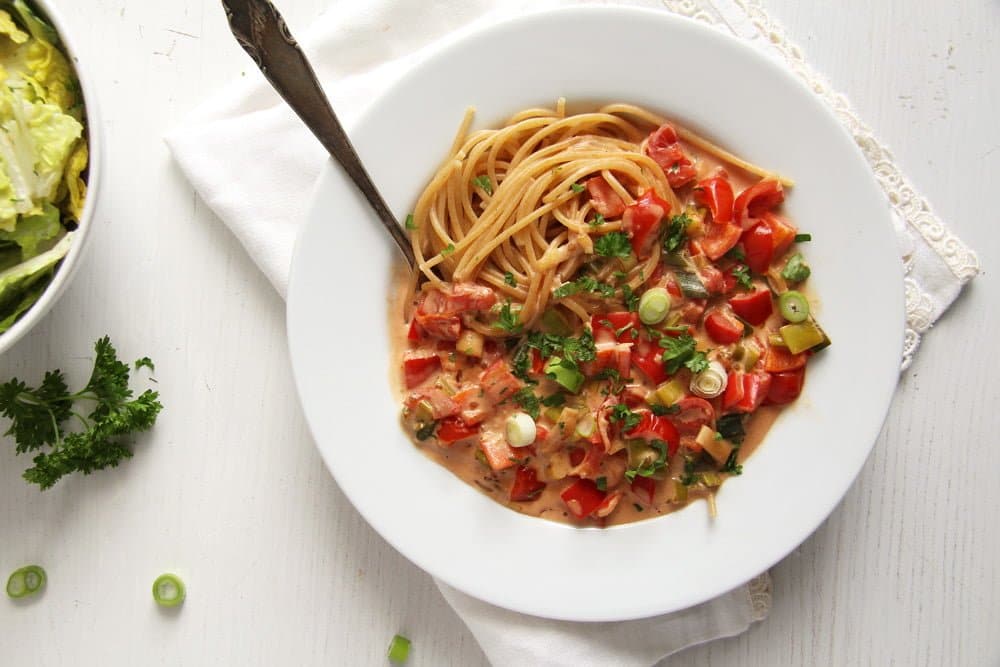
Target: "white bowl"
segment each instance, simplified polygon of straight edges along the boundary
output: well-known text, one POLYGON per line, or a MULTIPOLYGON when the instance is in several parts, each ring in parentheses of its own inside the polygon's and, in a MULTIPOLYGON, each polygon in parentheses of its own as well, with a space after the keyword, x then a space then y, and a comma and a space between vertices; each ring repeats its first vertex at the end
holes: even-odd
POLYGON ((718 495, 718 518, 711 520, 702 501, 663 517, 606 529, 576 528, 519 514, 494 502, 421 454, 398 426, 399 404, 388 384, 399 363, 388 355, 387 306, 391 267, 400 260, 387 235, 340 169, 331 163, 318 182, 312 209, 300 232, 292 266, 287 308, 291 361, 304 411, 323 458, 348 498, 385 539, 424 570, 458 589, 495 605, 540 616, 583 621, 623 620, 679 610, 729 591, 775 564, 811 534, 847 492, 878 435, 898 377, 904 320, 902 274, 887 202, 857 146, 828 108, 792 74, 746 45, 705 26, 658 11, 593 6, 533 14, 449 41, 383 94, 350 129, 359 152, 399 219, 403 218, 445 154, 467 105, 478 107, 477 126, 493 125, 522 108, 552 104, 562 95, 575 105, 620 101, 641 104, 700 131, 736 153, 798 180, 785 203, 788 213, 814 240, 804 251, 814 270, 810 282, 820 301, 818 316, 834 344, 811 362, 804 394, 779 419, 738 477, 727 482, 718 495))
POLYGON ((71 33, 66 27, 66 23, 52 4, 46 0, 31 0, 29 4, 56 30, 62 41, 63 50, 73 66, 79 81, 84 102, 85 116, 85 135, 88 140, 89 157, 86 200, 77 230, 70 232, 72 239, 70 247, 60 266, 42 295, 22 317, 4 333, 0 334, 0 354, 6 352, 24 336, 46 315, 68 286, 81 262, 90 233, 99 191, 103 145, 95 89, 85 66, 81 61, 71 33))

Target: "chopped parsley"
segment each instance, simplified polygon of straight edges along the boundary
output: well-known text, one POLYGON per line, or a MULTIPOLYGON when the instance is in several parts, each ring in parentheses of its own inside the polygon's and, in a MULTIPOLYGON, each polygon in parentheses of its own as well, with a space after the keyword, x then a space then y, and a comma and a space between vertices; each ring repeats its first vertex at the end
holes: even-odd
POLYGON ((801 233, 795 235, 794 240, 795 243, 810 242, 812 239, 811 234, 807 233, 801 233))
POLYGON ((691 358, 684 362, 684 365, 694 373, 700 373, 706 370, 709 366, 709 362, 705 353, 701 351, 696 351, 691 357, 691 358))
POLYGON ((519 333, 523 325, 520 321, 517 313, 513 312, 511 308, 511 303, 508 299, 500 310, 498 319, 495 325, 498 328, 511 333, 519 333))
MULTIPOLYGON (((671 374, 675 373, 690 360, 695 359, 696 351, 696 340, 689 333, 683 333, 676 337, 664 336, 659 339, 659 346, 665 349, 662 358, 665 365, 667 372, 671 374)), ((700 361, 696 361, 694 365, 700 365, 700 361)))
POLYGON ((593 360, 596 355, 592 334, 588 331, 584 331, 578 338, 566 337, 551 333, 531 332, 523 339, 514 354, 512 360, 512 373, 518 378, 530 382, 529 373, 531 366, 530 349, 537 349, 544 360, 554 356, 559 356, 561 360, 560 365, 571 370, 578 370, 580 363, 593 360))
POLYGON ((620 423, 622 431, 629 431, 636 427, 641 420, 641 416, 637 413, 631 411, 626 404, 616 404, 612 410, 609 419, 612 423, 620 423))
POLYGON ((517 286, 517 282, 512 273, 509 271, 504 273, 504 281, 506 284, 516 288, 517 286))
POLYGON ((606 368, 599 371, 594 377, 595 380, 608 380, 610 384, 609 390, 604 393, 618 394, 623 391, 627 378, 622 378, 618 370, 611 368, 606 368))
POLYGON ((624 304, 627 310, 633 312, 637 312, 640 298, 633 291, 629 285, 624 285, 621 287, 624 304))
POLYGON ((596 254, 606 257, 613 257, 628 258, 632 253, 632 248, 627 234, 620 232, 610 232, 594 240, 594 250, 596 254))
POLYGON ((605 476, 601 476, 595 479, 595 484, 598 490, 603 491, 607 491, 607 479, 605 476))
POLYGON ((657 404, 652 404, 650 407, 651 411, 654 415, 661 416, 675 414, 680 411, 680 405, 675 405, 665 406, 657 404))
POLYGON ((594 219, 589 222, 589 225, 593 227, 597 227, 602 225, 606 223, 606 221, 603 215, 599 213, 596 213, 594 219))
POLYGON ((625 473, 625 477, 631 482, 636 476, 647 477, 651 477, 667 467, 668 445, 661 440, 655 439, 649 443, 650 448, 656 451, 657 458, 653 460, 646 458, 637 466, 628 468, 625 473))
POLYGON ((512 400, 536 421, 540 415, 541 404, 540 400, 530 387, 523 387, 513 395, 512 400))
POLYGON ((565 393, 558 392, 542 399, 540 403, 546 407, 560 407, 564 405, 566 401, 565 393))
POLYGON ((742 475, 742 465, 737 462, 739 447, 734 447, 730 453, 726 461, 721 470, 722 472, 734 475, 742 475))
POLYGON ((724 415, 718 418, 716 426, 719 434, 725 439, 735 444, 741 443, 745 435, 742 415, 735 413, 724 415))
POLYGON ((612 297, 615 292, 615 288, 611 285, 599 281, 595 278, 591 276, 582 276, 576 280, 568 282, 553 290, 552 295, 554 299, 561 299, 582 292, 587 292, 596 293, 606 298, 612 297))
POLYGON ((488 195, 492 195, 494 191, 492 182, 488 176, 485 174, 472 179, 472 184, 484 190, 488 195))
POLYGON ((580 193, 584 192, 585 188, 584 186, 578 183, 574 183, 570 186, 572 190, 572 191, 579 194, 580 193))
POLYGON ((454 243, 450 243, 440 251, 440 256, 444 257, 448 256, 454 253, 456 249, 454 243))
POLYGON ((404 227, 409 230, 414 230, 418 228, 414 221, 414 217, 412 213, 411 213, 406 216, 405 220, 404 227))
POLYGON ((746 260, 746 256, 744 251, 742 247, 737 245, 725 253, 724 258, 731 259, 737 261, 742 262, 746 260))
POLYGON ((731 272, 733 277, 734 277, 739 285, 745 289, 752 289, 752 283, 751 276, 747 266, 743 264, 739 264, 733 268, 731 272))
POLYGON ((687 228, 691 223, 690 217, 686 214, 672 216, 666 229, 663 240, 663 249, 665 253, 671 253, 676 251, 682 247, 687 238, 687 228))
POLYGON ((423 441, 433 436, 437 425, 437 421, 431 421, 422 425, 416 430, 415 435, 418 441, 423 441))

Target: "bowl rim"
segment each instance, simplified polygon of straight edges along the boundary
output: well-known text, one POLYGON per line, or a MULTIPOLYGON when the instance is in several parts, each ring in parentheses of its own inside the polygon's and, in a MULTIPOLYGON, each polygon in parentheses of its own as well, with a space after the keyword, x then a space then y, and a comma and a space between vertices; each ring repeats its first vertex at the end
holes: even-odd
POLYGON ((81 61, 81 52, 71 30, 67 28, 69 24, 50 0, 29 0, 31 4, 55 30, 62 42, 63 50, 72 66, 81 88, 85 115, 84 133, 88 141, 88 164, 87 189, 83 212, 75 230, 68 233, 72 238, 69 249, 52 279, 38 300, 7 331, 0 334, 0 355, 6 353, 45 317, 61 296, 79 268, 91 234, 100 189, 103 158, 103 144, 95 83, 91 78, 85 58, 81 61))

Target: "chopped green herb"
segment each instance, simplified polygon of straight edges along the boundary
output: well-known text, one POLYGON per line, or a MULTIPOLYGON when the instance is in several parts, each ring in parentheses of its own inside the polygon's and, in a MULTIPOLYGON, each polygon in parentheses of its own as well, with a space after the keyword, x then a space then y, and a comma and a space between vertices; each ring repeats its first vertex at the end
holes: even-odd
POLYGON ((517 282, 512 272, 509 271, 504 273, 504 282, 509 285, 516 288, 517 286, 517 282))
POLYGON ((580 291, 595 293, 599 294, 606 298, 612 297, 615 292, 615 288, 611 285, 597 281, 593 276, 582 276, 576 280, 565 283, 552 291, 553 298, 558 299, 564 298, 582 292, 580 291))
POLYGON ((493 185, 489 177, 484 174, 472 179, 472 184, 482 189, 489 195, 493 195, 493 185))
POLYGON ((680 406, 675 404, 675 405, 666 406, 657 404, 653 404, 649 407, 654 415, 661 416, 678 413, 680 410, 680 406))
POLYGON ((671 253, 676 251, 681 248, 687 239, 687 228, 691 223, 690 217, 686 214, 672 216, 664 234, 663 243, 663 250, 667 253, 671 253))
POLYGON ((734 475, 742 475, 742 465, 737 463, 737 459, 739 447, 734 447, 730 453, 725 463, 722 468, 722 472, 734 475))
POLYGON ((444 257, 448 256, 454 253, 456 249, 454 243, 450 243, 440 251, 440 256, 444 257))
POLYGON ((596 254, 606 257, 613 257, 628 258, 632 253, 632 248, 628 236, 623 232, 615 231, 594 239, 594 250, 596 254))
POLYGON ((623 285, 621 288, 625 306, 627 310, 633 312, 637 311, 640 298, 639 296, 635 294, 629 285, 623 285))
POLYGON ((640 512, 644 511, 644 509, 641 505, 637 503, 633 503, 633 507, 637 510, 636 511, 640 512))
POLYGON ((627 405, 619 404, 614 406, 608 420, 614 423, 621 423, 621 431, 630 431, 638 425, 641 419, 640 415, 630 410, 627 405))
POLYGON ((558 392, 542 399, 540 403, 546 407, 560 407, 564 405, 566 401, 565 393, 558 392))
POLYGON ((596 213, 594 219, 589 222, 589 225, 593 227, 597 227, 602 225, 606 223, 606 221, 603 215, 599 213, 596 213))
POLYGON ((584 192, 585 188, 584 186, 578 183, 574 183, 570 186, 572 190, 572 191, 579 194, 580 193, 584 192))
POLYGON ((418 228, 414 221, 414 217, 412 213, 411 213, 406 216, 405 220, 404 227, 409 230, 414 230, 418 228))
POLYGON ((508 299, 500 309, 499 316, 495 326, 498 328, 511 333, 519 333, 523 325, 520 321, 517 313, 513 312, 511 308, 511 303, 508 299))
POLYGON ((801 282, 807 279, 811 275, 811 270, 800 253, 796 253, 790 257, 785 266, 781 272, 781 276, 787 280, 794 282, 801 282))
POLYGON ((541 406, 539 398, 535 395, 531 387, 523 387, 514 394, 512 398, 514 402, 535 420, 539 419, 541 406))
POLYGON ((144 367, 148 368, 151 372, 155 372, 155 365, 149 357, 142 357, 134 362, 134 366, 135 370, 144 367))
POLYGON ((647 447, 641 440, 629 444, 629 466, 625 473, 626 478, 631 482, 636 476, 651 477, 665 469, 667 464, 668 448, 667 444, 661 440, 653 439, 647 447))
POLYGON ((694 373, 700 373, 706 370, 709 366, 709 362, 705 353, 697 350, 690 358, 684 362, 685 366, 694 373))
POLYGON ((807 233, 801 233, 795 235, 794 240, 796 243, 809 242, 812 240, 811 234, 807 233))
POLYGON ((751 276, 747 265, 739 264, 732 269, 732 275, 736 280, 739 285, 745 289, 752 289, 752 283, 751 276))
MULTIPOLYGON (((6 435, 14 435, 15 451, 19 454, 49 446, 49 451, 37 453, 33 460, 34 465, 23 473, 24 479, 46 490, 65 475, 77 471, 86 474, 109 467, 115 467, 122 461, 132 456, 132 450, 122 439, 152 427, 162 407, 157 392, 148 389, 135 398, 129 385, 130 367, 119 360, 109 338, 105 336, 96 342, 94 365, 89 381, 80 391, 70 394, 61 370, 47 372, 38 388, 32 388, 22 381, 14 378, 0 386, 0 414, 12 420, 6 435), (92 407, 89 413, 78 412, 72 409, 78 400, 87 400, 92 407), (65 422, 74 415, 79 421, 81 430, 66 432, 65 422)), ((139 360, 141 366, 153 366, 148 358, 139 360)))
POLYGON ((724 258, 731 259, 740 262, 746 261, 746 256, 744 251, 741 246, 737 245, 724 254, 724 258))
POLYGON ((659 346, 665 349, 662 358, 668 373, 673 374, 677 372, 685 363, 695 357, 696 349, 696 341, 689 333, 682 333, 676 337, 664 336, 659 339, 659 346))
POLYGON ((741 443, 745 435, 745 431, 743 423, 743 416, 737 413, 733 413, 724 415, 718 418, 716 426, 718 431, 723 438, 735 444, 741 443))
POLYGON ((607 478, 604 476, 596 478, 595 484, 598 490, 603 491, 607 491, 607 478))
POLYGON ((437 421, 431 421, 422 425, 416 430, 415 435, 418 441, 423 441, 433 436, 437 425, 437 421))

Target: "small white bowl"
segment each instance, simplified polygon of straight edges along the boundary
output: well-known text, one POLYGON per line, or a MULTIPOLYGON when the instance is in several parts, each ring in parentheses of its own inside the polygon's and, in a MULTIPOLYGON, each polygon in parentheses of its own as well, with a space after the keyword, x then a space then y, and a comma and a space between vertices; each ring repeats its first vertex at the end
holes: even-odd
POLYGON ((101 136, 95 89, 65 21, 52 4, 45 0, 31 0, 31 6, 61 37, 63 50, 73 67, 82 91, 85 113, 85 124, 84 131, 88 141, 89 161, 87 171, 87 190, 83 213, 77 229, 71 232, 72 240, 70 248, 47 288, 38 300, 19 320, 0 336, 0 354, 5 353, 34 327, 48 312, 68 286, 80 263, 89 237, 99 191, 101 167, 104 146, 101 136))

